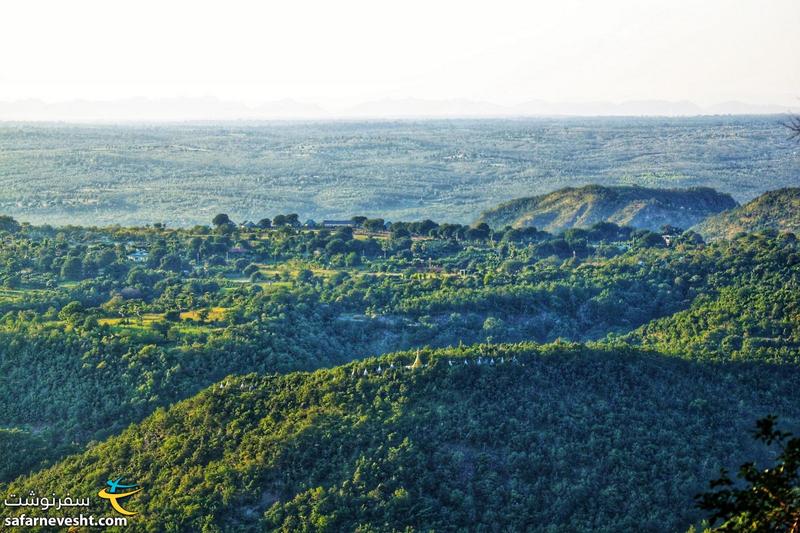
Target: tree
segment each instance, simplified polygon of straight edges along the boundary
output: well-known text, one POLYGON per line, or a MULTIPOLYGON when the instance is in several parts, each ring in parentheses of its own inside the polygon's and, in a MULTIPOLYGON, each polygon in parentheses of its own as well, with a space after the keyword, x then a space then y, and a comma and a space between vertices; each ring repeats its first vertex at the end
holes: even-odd
POLYGON ((775 467, 764 469, 757 468, 754 462, 745 463, 740 467, 738 477, 746 482, 746 487, 736 488, 724 468, 719 478, 710 482, 711 491, 696 496, 699 508, 712 512, 711 523, 722 521, 718 531, 779 532, 800 533, 800 439, 775 428, 777 417, 769 416, 756 422, 757 429, 753 437, 768 446, 775 444, 780 450, 775 467))
POLYGON ((61 273, 62 278, 69 280, 80 280, 83 272, 83 263, 81 259, 77 257, 68 257, 64 262, 62 266, 61 273))
POLYGON ((158 268, 161 263, 162 258, 163 258, 167 255, 167 251, 164 246, 159 244, 152 247, 149 252, 147 260, 147 266, 151 268, 158 268))
POLYGON ((82 264, 83 276, 86 277, 93 277, 97 274, 99 267, 97 263, 92 256, 88 255, 84 257, 82 264))
POLYGON ((14 289, 20 286, 21 280, 19 275, 15 274, 10 274, 3 279, 3 286, 10 289, 14 289))
POLYGON ((352 228, 348 227, 340 227, 333 233, 333 238, 337 238, 346 241, 353 240, 353 232, 352 228))
POLYGON ((648 248, 660 247, 664 247, 665 243, 662 237, 657 233, 646 230, 641 230, 638 235, 635 236, 637 246, 648 248))
POLYGON ((617 240, 619 232, 619 226, 611 222, 603 221, 594 224, 588 231, 588 238, 595 242, 604 241, 612 241, 617 240))
POLYGON ((297 281, 303 283, 307 283, 311 282, 314 278, 313 271, 306 269, 300 269, 297 275, 297 281))
POLYGON ((381 232, 385 230, 385 221, 381 218, 374 219, 370 219, 366 220, 363 224, 364 229, 371 232, 381 232))
POLYGON ((99 324, 97 317, 93 315, 88 315, 84 320, 82 327, 86 330, 93 330, 98 328, 99 324))
POLYGON ((258 221, 257 226, 262 229, 267 229, 271 228, 272 224, 272 222, 270 218, 262 218, 262 219, 258 221))
POLYGON ((682 234, 684 231, 684 229, 668 224, 665 224, 660 227, 661 234, 678 235, 682 234))
POLYGON ((411 232, 405 226, 399 223, 393 225, 391 231, 391 236, 390 234, 391 239, 400 239, 406 237, 411 237, 411 232))
POLYGON ((485 223, 481 223, 474 227, 468 229, 466 233, 466 238, 470 240, 484 240, 488 238, 491 232, 489 226, 485 223))
POLYGON ((74 322, 78 316, 80 316, 84 311, 84 307, 80 302, 76 301, 72 301, 64 306, 61 310, 58 315, 59 319, 66 321, 74 322))
POLYGON ((111 248, 107 248, 98 253, 96 261, 98 266, 102 268, 106 267, 112 263, 117 260, 117 255, 115 251, 111 248))
POLYGON ((175 272, 180 272, 182 269, 182 261, 179 255, 175 254, 170 254, 164 256, 161 260, 159 266, 162 270, 167 270, 175 272))
POLYGON ((0 218, 0 231, 5 231, 11 233, 15 233, 19 230, 21 226, 15 219, 11 217, 3 214, 0 218))
POLYGON ((426 219, 418 223, 417 233, 421 235, 429 235, 434 229, 438 228, 438 224, 430 219, 426 219))
POLYGON ((350 267, 357 266, 361 264, 360 256, 355 252, 351 252, 346 255, 345 260, 345 265, 350 267))
POLYGON ((215 216, 212 220, 212 224, 217 227, 230 224, 232 223, 228 215, 221 213, 215 216))
POLYGON ((345 252, 347 248, 345 241, 339 238, 332 238, 327 244, 325 248, 326 253, 330 255, 341 253, 345 252))
POLYGON ((126 283, 131 286, 146 286, 150 284, 150 277, 145 269, 141 267, 135 267, 129 271, 126 279, 126 283))

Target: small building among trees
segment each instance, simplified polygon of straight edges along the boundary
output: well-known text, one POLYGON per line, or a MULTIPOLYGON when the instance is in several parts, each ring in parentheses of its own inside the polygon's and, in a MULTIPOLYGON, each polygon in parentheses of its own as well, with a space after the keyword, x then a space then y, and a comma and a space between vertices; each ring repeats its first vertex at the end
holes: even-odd
POLYGON ((347 227, 352 228, 356 227, 356 223, 352 220, 323 220, 322 227, 327 228, 336 228, 347 227))
POLYGON ((149 253, 145 251, 141 250, 137 250, 127 255, 127 260, 137 263, 142 263, 146 262, 149 258, 149 253))

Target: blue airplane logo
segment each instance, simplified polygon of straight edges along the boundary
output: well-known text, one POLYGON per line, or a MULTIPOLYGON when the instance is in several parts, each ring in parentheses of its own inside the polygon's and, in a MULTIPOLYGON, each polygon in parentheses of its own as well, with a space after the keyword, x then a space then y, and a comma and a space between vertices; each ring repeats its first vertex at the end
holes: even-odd
POLYGON ((109 493, 116 493, 117 489, 133 488, 138 486, 136 484, 130 485, 126 485, 120 484, 124 478, 120 477, 115 480, 109 480, 105 483, 110 487, 109 493))

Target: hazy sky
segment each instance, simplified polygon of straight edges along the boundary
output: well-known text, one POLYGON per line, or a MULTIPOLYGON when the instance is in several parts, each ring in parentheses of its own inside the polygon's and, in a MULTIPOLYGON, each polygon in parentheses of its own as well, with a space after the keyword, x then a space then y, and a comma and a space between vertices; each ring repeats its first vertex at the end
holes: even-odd
POLYGON ((472 99, 507 105, 535 99, 570 101, 650 99, 690 100, 703 105, 729 100, 797 106, 800 89, 800 0, 724 0, 484 1, 280 1, 65 1, 5 0, 0 21, 0 101, 33 98, 55 101, 78 99, 102 100, 132 97, 210 96, 253 103, 289 98, 337 109, 364 101, 387 98, 472 99))

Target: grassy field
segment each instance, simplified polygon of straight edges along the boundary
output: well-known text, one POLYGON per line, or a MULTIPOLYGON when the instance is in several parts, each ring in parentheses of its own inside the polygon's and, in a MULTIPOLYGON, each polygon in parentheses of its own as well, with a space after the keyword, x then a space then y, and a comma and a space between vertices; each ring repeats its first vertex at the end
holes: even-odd
MULTIPOLYGON (((117 331, 127 330, 132 331, 138 330, 143 331, 151 330, 154 324, 158 323, 167 322, 163 313, 145 313, 140 316, 102 318, 97 321, 101 325, 110 326, 117 331)), ((204 311, 208 313, 204 320, 200 318, 204 309, 197 309, 180 313, 180 318, 181 322, 173 324, 183 331, 194 330, 200 331, 205 325, 214 323, 223 319, 227 308, 221 307, 213 307, 204 311)))

